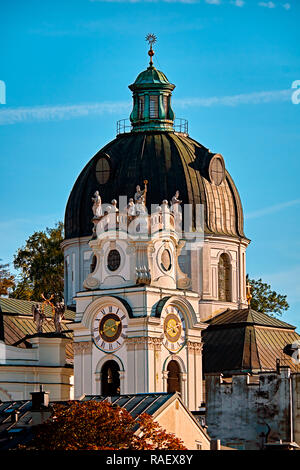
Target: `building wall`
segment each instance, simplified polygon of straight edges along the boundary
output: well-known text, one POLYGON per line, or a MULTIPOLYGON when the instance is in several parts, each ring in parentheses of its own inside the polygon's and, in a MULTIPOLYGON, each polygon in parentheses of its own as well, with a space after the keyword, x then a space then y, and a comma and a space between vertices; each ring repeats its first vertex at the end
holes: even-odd
POLYGON ((211 375, 206 375, 206 404, 207 410, 206 421, 208 433, 212 439, 220 439, 223 445, 231 445, 250 450, 258 450, 263 448, 265 442, 275 442, 281 440, 287 442, 295 440, 299 442, 299 408, 297 408, 298 415, 293 415, 293 426, 291 424, 291 390, 298 394, 293 397, 294 407, 294 412, 299 403, 299 374, 291 376, 289 367, 282 367, 279 372, 258 374, 256 382, 247 374, 233 376, 231 383, 227 383, 221 376, 211 375), (294 426, 296 433, 291 433, 294 426))
POLYGON ((294 421, 293 419, 294 427, 294 439, 297 444, 300 445, 300 374, 293 374, 292 376, 293 388, 293 411, 294 421))
POLYGON ((66 400, 73 399, 74 395, 73 388, 73 367, 66 364, 66 358, 65 349, 68 339, 59 337, 49 337, 41 335, 31 338, 32 348, 26 349, 13 346, 8 346, 4 342, 0 342, 0 400, 4 401, 17 400, 24 400, 31 399, 31 392, 38 391, 42 384, 47 392, 49 392, 51 400, 66 400))
POLYGON ((178 399, 177 399, 164 409, 160 410, 155 417, 155 419, 167 432, 174 433, 176 437, 180 438, 184 443, 188 450, 210 450, 210 439, 201 430, 194 420, 184 408, 178 399))

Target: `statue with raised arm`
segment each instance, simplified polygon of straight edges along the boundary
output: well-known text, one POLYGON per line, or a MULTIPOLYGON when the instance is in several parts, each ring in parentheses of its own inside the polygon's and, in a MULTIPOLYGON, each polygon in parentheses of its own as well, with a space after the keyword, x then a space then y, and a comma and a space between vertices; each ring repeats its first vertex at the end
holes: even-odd
POLYGON ((62 329, 62 327, 61 325, 64 318, 65 309, 65 305, 64 302, 57 302, 55 305, 54 309, 55 309, 53 318, 55 329, 57 333, 61 333, 62 329))
POLYGON ((145 189, 143 190, 142 191, 139 185, 137 185, 136 188, 136 192, 134 196, 134 201, 137 205, 138 200, 140 204, 144 203, 144 199, 145 189))
POLYGON ((32 305, 32 311, 33 319, 36 325, 37 334, 38 333, 42 333, 43 324, 46 318, 46 315, 45 315, 43 310, 39 304, 38 303, 32 305))
POLYGON ((95 191, 94 195, 95 196, 91 198, 93 203, 92 209, 94 216, 95 217, 97 218, 101 216, 102 214, 102 204, 101 197, 99 193, 99 191, 95 191))

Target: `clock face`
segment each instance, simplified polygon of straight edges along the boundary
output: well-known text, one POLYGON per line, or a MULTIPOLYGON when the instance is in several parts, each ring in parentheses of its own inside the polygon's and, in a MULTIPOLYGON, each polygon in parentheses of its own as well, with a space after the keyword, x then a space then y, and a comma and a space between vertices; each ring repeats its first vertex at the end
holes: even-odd
POLYGON ((96 346, 103 351, 108 353, 113 352, 120 348, 123 344, 126 335, 127 323, 127 316, 124 310, 114 305, 107 305, 98 312, 94 320, 93 327, 93 335, 96 346))
POLYGON ((164 337, 163 343, 166 348, 171 352, 177 352, 181 349, 185 342, 185 323, 184 318, 179 308, 175 306, 171 305, 164 310, 162 315, 163 319, 164 337))

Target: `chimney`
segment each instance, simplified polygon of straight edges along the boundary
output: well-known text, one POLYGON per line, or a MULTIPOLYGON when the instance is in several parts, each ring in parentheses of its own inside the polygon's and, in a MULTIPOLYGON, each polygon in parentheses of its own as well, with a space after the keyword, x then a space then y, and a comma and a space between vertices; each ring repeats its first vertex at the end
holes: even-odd
POLYGON ((11 422, 13 423, 17 423, 18 421, 20 412, 17 410, 13 410, 11 414, 11 422))
POLYGON ((33 425, 37 425, 42 423, 46 421, 51 415, 51 408, 49 405, 49 393, 44 391, 42 385, 40 385, 40 392, 31 392, 32 400, 32 409, 31 407, 32 423, 33 425))
POLYGON ((40 391, 38 392, 33 392, 31 393, 32 399, 32 411, 39 411, 49 407, 49 393, 44 391, 43 392, 43 387, 44 386, 40 385, 40 391))

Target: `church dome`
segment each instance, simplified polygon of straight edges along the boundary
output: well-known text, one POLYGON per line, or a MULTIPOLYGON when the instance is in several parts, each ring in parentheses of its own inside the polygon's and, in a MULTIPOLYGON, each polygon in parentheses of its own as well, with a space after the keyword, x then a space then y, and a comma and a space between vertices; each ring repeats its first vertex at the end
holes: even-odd
POLYGON ((127 127, 118 127, 119 133, 116 138, 101 149, 88 163, 79 176, 72 190, 67 204, 65 216, 65 238, 68 239, 92 235, 92 197, 98 189, 103 203, 110 204, 112 200, 124 196, 131 198, 135 195, 137 185, 143 186, 144 179, 148 181, 146 205, 150 214, 152 204, 155 208, 165 200, 170 201, 178 189, 182 206, 190 203, 193 207, 193 227, 200 225, 195 219, 196 205, 201 203, 204 207, 204 227, 205 233, 244 238, 242 207, 238 192, 231 177, 225 168, 223 157, 219 154, 214 154, 199 143, 188 136, 186 127, 178 132, 174 123, 175 117, 171 104, 172 91, 175 87, 164 74, 153 66, 152 58, 154 54, 152 47, 154 39, 150 34, 149 67, 138 75, 134 83, 129 86, 133 96, 133 107, 130 117, 130 132, 127 132, 127 127))
POLYGON ((158 70, 154 67, 150 65, 147 69, 139 74, 134 83, 134 85, 156 84, 169 84, 169 82, 167 78, 164 73, 158 70))
POLYGON ((221 155, 212 153, 206 148, 186 134, 161 130, 162 131, 144 131, 124 133, 119 135, 112 141, 102 148, 87 164, 80 174, 71 192, 67 205, 65 215, 65 238, 69 239, 77 237, 88 236, 92 234, 92 203, 91 198, 98 189, 103 203, 109 203, 120 196, 133 197, 136 190, 136 185, 143 187, 143 181, 148 179, 147 206, 150 213, 152 204, 156 206, 166 199, 170 201, 177 189, 179 191, 179 198, 186 204, 204 204, 204 229, 207 234, 225 235, 235 237, 245 237, 243 229, 243 213, 239 194, 231 177, 225 167, 224 161, 221 155))

